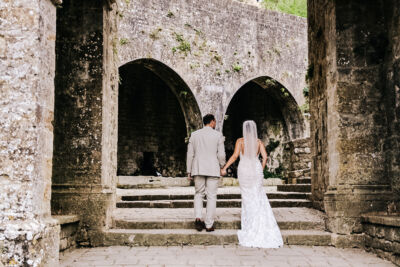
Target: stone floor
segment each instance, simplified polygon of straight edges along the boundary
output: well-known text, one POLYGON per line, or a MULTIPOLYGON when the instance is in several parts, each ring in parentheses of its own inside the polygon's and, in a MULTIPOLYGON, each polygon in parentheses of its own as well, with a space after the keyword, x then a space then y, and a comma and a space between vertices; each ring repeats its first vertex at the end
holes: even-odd
POLYGON ((91 266, 166 266, 196 267, 215 266, 317 266, 394 266, 393 264, 363 250, 359 249, 340 249, 332 247, 316 247, 288 246, 278 249, 262 249, 246 248, 238 246, 186 246, 182 247, 112 247, 90 248, 77 249, 60 255, 60 266, 66 267, 91 266))

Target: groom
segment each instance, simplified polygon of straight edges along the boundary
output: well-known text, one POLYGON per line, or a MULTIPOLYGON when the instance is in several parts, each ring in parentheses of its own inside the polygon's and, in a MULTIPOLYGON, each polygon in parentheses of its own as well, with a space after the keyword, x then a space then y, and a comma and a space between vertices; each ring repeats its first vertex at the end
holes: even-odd
POLYGON ((216 124, 215 118, 212 114, 208 114, 203 118, 204 128, 193 132, 189 140, 187 155, 187 167, 188 179, 194 179, 195 187, 194 205, 195 217, 195 227, 199 232, 205 227, 207 232, 214 231, 214 220, 216 208, 217 191, 221 168, 224 166, 225 162, 224 137, 221 133, 215 130, 216 124), (207 206, 205 222, 202 221, 203 198, 207 194, 207 206))

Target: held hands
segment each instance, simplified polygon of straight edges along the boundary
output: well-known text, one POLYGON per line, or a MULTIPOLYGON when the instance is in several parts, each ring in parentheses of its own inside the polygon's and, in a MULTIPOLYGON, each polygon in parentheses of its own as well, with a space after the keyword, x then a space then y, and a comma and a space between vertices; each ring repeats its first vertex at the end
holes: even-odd
POLYGON ((192 178, 191 173, 189 173, 187 174, 187 178, 190 182, 191 181, 193 180, 193 176, 192 178))
POLYGON ((220 174, 221 172, 221 176, 226 176, 227 174, 227 173, 226 169, 222 168, 224 169, 221 169, 220 174))

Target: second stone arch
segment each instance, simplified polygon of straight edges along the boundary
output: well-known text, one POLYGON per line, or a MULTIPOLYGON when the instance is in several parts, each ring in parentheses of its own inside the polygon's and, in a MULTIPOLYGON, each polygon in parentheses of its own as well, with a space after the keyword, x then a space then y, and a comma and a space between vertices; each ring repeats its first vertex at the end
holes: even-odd
MULTIPOLYGON (((271 176, 283 177, 287 171, 291 169, 290 155, 285 150, 285 145, 290 142, 307 137, 307 122, 298 103, 286 87, 276 80, 268 76, 260 76, 247 82, 239 88, 230 101, 225 113, 223 127, 223 133, 226 139, 225 142, 227 157, 231 156, 234 149, 235 141, 242 136, 242 125, 245 120, 255 120, 258 130, 258 136, 265 144, 269 157, 265 174, 266 177, 271 176)), ((236 166, 233 166, 230 171, 229 176, 236 176, 236 166)))

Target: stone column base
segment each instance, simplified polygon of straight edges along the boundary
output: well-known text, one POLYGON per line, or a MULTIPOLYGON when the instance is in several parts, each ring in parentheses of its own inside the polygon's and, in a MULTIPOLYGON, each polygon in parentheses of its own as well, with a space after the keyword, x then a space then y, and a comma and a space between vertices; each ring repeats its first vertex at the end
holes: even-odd
POLYGON ((115 206, 115 195, 111 189, 103 187, 99 185, 73 185, 57 184, 52 186, 52 215, 78 215, 80 220, 77 238, 77 243, 81 246, 93 246, 91 237, 95 236, 90 233, 92 232, 100 232, 111 227, 111 217, 113 209, 115 206))
POLYGON ((58 266, 59 262, 59 243, 60 227, 57 222, 57 221, 50 218, 47 218, 40 221, 34 219, 22 221, 12 220, 6 222, 0 225, 0 249, 2 252, 0 258, 0 264, 1 262, 6 266, 58 266))
POLYGON ((353 248, 355 247, 360 248, 364 248, 365 246, 365 235, 363 234, 349 234, 345 235, 337 234, 333 233, 331 236, 332 245, 339 248, 353 248))
POLYGON ((383 185, 342 185, 335 187, 329 187, 324 197, 324 205, 327 216, 327 228, 333 233, 344 235, 355 234, 362 233, 361 214, 373 211, 381 211, 386 210, 388 204, 392 198, 392 193, 389 186, 383 185))

